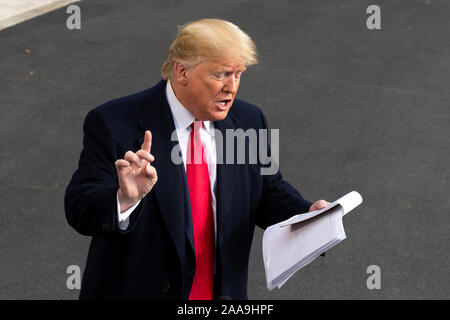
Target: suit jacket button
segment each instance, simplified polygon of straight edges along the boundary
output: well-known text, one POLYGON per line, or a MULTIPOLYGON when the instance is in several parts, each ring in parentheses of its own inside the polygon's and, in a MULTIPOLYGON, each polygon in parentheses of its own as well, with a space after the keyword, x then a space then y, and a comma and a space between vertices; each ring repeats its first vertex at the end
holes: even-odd
POLYGON ((164 293, 168 293, 170 291, 171 287, 169 282, 163 282, 161 285, 161 292, 164 293))

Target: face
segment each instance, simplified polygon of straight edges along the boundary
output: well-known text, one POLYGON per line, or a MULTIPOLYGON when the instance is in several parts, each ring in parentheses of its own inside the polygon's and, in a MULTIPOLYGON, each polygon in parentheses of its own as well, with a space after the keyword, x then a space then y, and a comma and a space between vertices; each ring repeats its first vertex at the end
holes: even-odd
POLYGON ((184 71, 184 81, 182 85, 183 94, 180 100, 187 109, 195 116, 197 120, 214 121, 225 119, 232 105, 240 83, 240 78, 246 67, 236 59, 210 59, 202 62, 193 67, 186 68, 184 71))

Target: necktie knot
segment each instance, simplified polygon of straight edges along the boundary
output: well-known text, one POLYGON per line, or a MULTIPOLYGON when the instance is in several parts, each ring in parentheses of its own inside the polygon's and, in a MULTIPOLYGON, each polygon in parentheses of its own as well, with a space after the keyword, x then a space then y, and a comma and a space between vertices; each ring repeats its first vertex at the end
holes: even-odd
POLYGON ((203 121, 195 120, 194 120, 191 125, 192 128, 196 131, 200 131, 200 129, 203 125, 203 121))
POLYGON ((193 133, 194 141, 194 145, 195 147, 199 147, 201 144, 201 140, 200 129, 201 129, 203 125, 203 121, 193 121, 191 125, 191 126, 193 133))

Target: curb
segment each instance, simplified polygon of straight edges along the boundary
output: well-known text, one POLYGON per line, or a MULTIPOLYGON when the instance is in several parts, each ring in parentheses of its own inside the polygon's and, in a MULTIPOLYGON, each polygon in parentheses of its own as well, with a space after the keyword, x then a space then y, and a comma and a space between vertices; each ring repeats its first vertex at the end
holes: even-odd
POLYGON ((33 18, 44 14, 51 11, 62 7, 72 3, 80 1, 81 0, 53 0, 53 1, 44 5, 36 7, 32 7, 32 9, 26 10, 26 9, 10 16, 0 20, 0 30, 2 30, 20 23, 33 18))

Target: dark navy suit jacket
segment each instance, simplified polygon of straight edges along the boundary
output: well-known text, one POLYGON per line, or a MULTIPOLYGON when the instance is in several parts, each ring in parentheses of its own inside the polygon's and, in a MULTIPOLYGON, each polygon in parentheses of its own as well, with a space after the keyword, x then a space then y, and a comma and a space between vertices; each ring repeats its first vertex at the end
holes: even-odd
MULTIPOLYGON (((175 165, 171 159, 171 151, 178 141, 171 141, 171 135, 175 128, 171 112, 165 94, 166 81, 161 81, 156 86, 144 91, 108 102, 90 111, 85 119, 83 146, 78 167, 66 189, 65 198, 65 212, 68 223, 81 234, 92 236, 80 294, 80 299, 188 299, 195 271, 195 262, 191 214, 184 164, 175 165), (122 231, 118 226, 116 194, 119 186, 114 163, 129 150, 138 151, 142 145, 145 129, 153 133, 151 153, 157 158, 153 164, 158 174, 158 181, 150 193, 146 195, 132 214, 128 228, 122 231)), ((232 299, 247 299, 248 262, 255 224, 263 228, 302 212, 307 212, 311 203, 305 200, 290 184, 283 180, 279 171, 272 175, 261 175, 262 163, 250 164, 248 156, 250 150, 246 143, 246 164, 217 164, 217 187, 216 191, 217 233, 215 262, 214 297, 226 296, 232 299)), ((268 129, 265 117, 259 108, 236 98, 225 120, 214 122, 214 127, 222 132, 226 146, 226 129, 268 129)))

